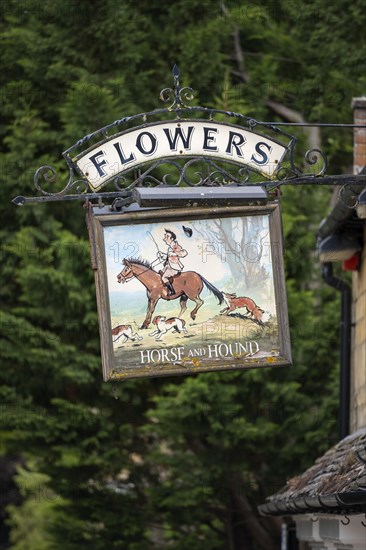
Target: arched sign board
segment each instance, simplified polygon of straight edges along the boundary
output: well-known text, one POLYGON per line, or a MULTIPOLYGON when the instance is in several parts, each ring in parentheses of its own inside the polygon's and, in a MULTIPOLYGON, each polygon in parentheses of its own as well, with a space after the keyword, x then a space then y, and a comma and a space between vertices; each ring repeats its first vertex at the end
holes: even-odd
POLYGON ((177 120, 144 125, 115 135, 96 144, 76 156, 69 157, 79 173, 87 180, 91 188, 97 191, 118 175, 151 161, 162 159, 192 157, 203 157, 232 162, 243 167, 248 167, 269 179, 275 178, 281 166, 283 160, 288 150, 286 146, 273 139, 235 125, 209 121, 178 119, 177 120))
POLYGON ((132 378, 195 374, 201 372, 290 365, 291 359, 283 261, 280 207, 277 202, 262 206, 204 207, 171 209, 131 209, 117 213, 104 208, 94 207, 89 210, 88 222, 92 249, 92 261, 95 273, 104 380, 122 380, 132 378))

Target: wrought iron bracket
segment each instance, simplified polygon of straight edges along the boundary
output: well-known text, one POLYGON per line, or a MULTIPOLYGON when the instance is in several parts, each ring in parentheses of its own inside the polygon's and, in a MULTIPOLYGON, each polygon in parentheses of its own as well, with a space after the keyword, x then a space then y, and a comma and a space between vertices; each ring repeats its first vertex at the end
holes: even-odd
POLYGON ((65 195, 56 193, 37 197, 31 197, 17 196, 11 201, 18 206, 22 206, 29 203, 44 203, 49 202, 72 201, 80 200, 82 201, 89 200, 112 199, 122 198, 126 197, 131 196, 132 192, 115 191, 117 192, 86 193, 80 194, 65 195))
MULTIPOLYGON (((306 185, 311 186, 328 186, 341 187, 338 200, 342 200, 342 196, 345 188, 351 185, 359 186, 361 191, 366 185, 366 175, 343 175, 321 176, 317 177, 307 176, 271 181, 261 181, 254 183, 248 183, 245 187, 252 187, 259 186, 265 188, 270 192, 289 185, 300 186, 306 185)), ((11 201, 16 205, 20 206, 31 203, 38 203, 68 201, 101 201, 113 199, 111 210, 118 210, 125 206, 132 204, 132 189, 110 192, 88 193, 65 195, 57 193, 44 195, 39 197, 31 197, 17 196, 11 201)), ((357 205, 357 198, 349 208, 355 208, 357 205)), ((166 185, 158 185, 157 187, 162 189, 172 186, 166 185)), ((236 183, 227 183, 227 187, 240 185, 236 183)), ((209 186, 209 183, 203 183, 203 186, 209 186)))
POLYGON ((117 210, 131 203, 131 192, 136 187, 157 187, 242 186, 261 186, 269 191, 279 188, 284 185, 328 185, 335 186, 360 185, 360 189, 366 185, 366 175, 326 175, 327 165, 326 155, 319 149, 314 149, 305 153, 302 170, 294 161, 297 138, 281 129, 271 122, 261 122, 242 114, 199 106, 191 106, 187 103, 195 96, 191 87, 180 87, 178 66, 174 65, 172 72, 173 76, 173 88, 163 88, 159 98, 166 103, 171 102, 169 107, 122 118, 90 134, 86 135, 63 153, 69 170, 69 179, 62 189, 54 192, 44 190, 43 185, 57 185, 57 172, 52 166, 42 166, 35 173, 34 184, 40 196, 31 197, 17 196, 11 201, 18 206, 33 203, 85 200, 90 201, 113 201, 111 208, 117 210), (113 186, 113 190, 95 191, 85 177, 81 174, 77 164, 77 159, 92 147, 101 146, 112 138, 120 136, 134 128, 143 131, 156 120, 169 122, 173 119, 179 126, 179 121, 214 122, 221 123, 223 116, 237 127, 276 142, 284 148, 286 152, 271 179, 263 180, 263 173, 249 165, 211 156, 179 156, 152 160, 117 175, 107 184, 113 186), (257 134, 258 127, 261 133, 257 134))

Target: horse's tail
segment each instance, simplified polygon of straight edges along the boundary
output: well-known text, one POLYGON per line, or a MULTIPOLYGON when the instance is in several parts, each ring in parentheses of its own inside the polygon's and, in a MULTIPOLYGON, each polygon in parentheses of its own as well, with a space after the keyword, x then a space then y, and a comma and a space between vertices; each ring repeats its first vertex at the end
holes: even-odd
POLYGON ((208 281, 201 275, 199 275, 201 279, 210 292, 212 292, 219 302, 219 304, 222 304, 224 302, 224 298, 223 293, 219 290, 212 284, 208 281))

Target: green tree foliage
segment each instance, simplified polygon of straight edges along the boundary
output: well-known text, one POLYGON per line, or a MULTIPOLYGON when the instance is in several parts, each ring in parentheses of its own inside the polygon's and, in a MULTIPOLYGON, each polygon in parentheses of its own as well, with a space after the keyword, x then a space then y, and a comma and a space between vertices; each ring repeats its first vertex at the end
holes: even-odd
MULTIPOLYGON (((286 274, 294 368, 208 374, 178 379, 128 382, 118 386, 102 383, 94 286, 82 205, 67 203, 14 207, 9 202, 14 195, 34 195, 33 174, 40 165, 53 164, 60 174, 54 188, 63 189, 69 174, 60 154, 83 135, 124 116, 157 108, 160 89, 171 84, 171 66, 179 63, 182 83, 199 91, 198 103, 241 112, 259 120, 335 122, 351 122, 350 98, 366 91, 363 70, 365 13, 361 2, 337 4, 286 0, 251 2, 184 0, 168 3, 103 0, 57 0, 50 2, 9 0, 4 7, 0 30, 2 57, 2 113, 0 165, 2 268, 1 295, 1 454, 16 465, 23 464, 15 479, 20 491, 7 510, 11 549, 43 550, 84 548, 141 550, 145 548, 274 549, 279 534, 275 523, 258 518, 255 507, 336 440, 338 297, 321 282, 315 253, 315 232, 329 201, 329 190, 309 188, 286 188, 283 195, 286 274), (352 33, 353 47, 347 46, 352 33)), ((327 129, 320 136, 332 162, 330 172, 339 173, 351 165, 352 132, 327 129)), ((300 129, 297 133, 299 151, 314 145, 314 136, 300 129)), ((304 162, 300 153, 295 162, 304 162)))

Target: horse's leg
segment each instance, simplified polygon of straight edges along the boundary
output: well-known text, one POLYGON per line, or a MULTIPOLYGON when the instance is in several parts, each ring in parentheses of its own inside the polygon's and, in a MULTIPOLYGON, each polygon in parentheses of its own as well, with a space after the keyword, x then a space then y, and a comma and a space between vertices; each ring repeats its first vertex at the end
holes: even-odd
POLYGON ((200 307, 204 304, 204 301, 198 296, 194 298, 192 298, 195 303, 196 303, 196 307, 191 311, 190 315, 193 320, 196 318, 197 312, 200 307))
POLYGON ((187 308, 187 300, 188 300, 187 296, 183 295, 182 295, 180 299, 180 303, 181 309, 179 314, 178 317, 181 317, 186 310, 187 308))
POLYGON ((229 306, 225 308, 221 310, 220 309, 220 314, 224 314, 229 310, 229 306))
POLYGON ((196 303, 196 307, 190 312, 190 317, 194 320, 196 317, 198 309, 204 304, 204 302, 200 297, 203 287, 203 283, 199 276, 197 276, 198 278, 194 287, 189 289, 189 293, 187 288, 186 292, 185 290, 187 297, 188 298, 196 303))
POLYGON ((160 295, 156 297, 149 296, 147 314, 145 319, 141 327, 141 329, 147 329, 151 321, 151 318, 153 313, 155 309, 156 304, 160 298, 160 295))

